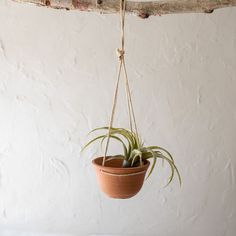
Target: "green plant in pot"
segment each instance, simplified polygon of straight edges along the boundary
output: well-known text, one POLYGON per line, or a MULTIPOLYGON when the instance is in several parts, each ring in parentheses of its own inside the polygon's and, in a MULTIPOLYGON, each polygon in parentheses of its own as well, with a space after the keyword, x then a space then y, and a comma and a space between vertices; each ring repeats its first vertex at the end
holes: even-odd
POLYGON ((109 138, 118 142, 123 147, 123 153, 118 155, 95 158, 92 162, 95 168, 98 181, 103 191, 109 196, 113 198, 129 198, 138 193, 142 186, 147 171, 150 164, 149 160, 152 159, 152 162, 147 178, 151 175, 158 160, 168 163, 171 171, 167 185, 170 184, 176 174, 181 184, 181 177, 171 154, 163 148, 158 146, 146 146, 142 143, 140 138, 137 133, 127 129, 121 128, 107 127, 103 127, 92 130, 90 133, 99 132, 105 132, 94 137, 83 147, 86 148, 95 142, 100 140, 101 145, 109 138))

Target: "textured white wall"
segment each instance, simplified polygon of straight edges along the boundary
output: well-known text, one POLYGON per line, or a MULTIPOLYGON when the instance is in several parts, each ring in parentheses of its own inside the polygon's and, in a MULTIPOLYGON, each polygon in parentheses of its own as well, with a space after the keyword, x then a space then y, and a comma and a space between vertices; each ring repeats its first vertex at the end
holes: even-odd
MULTIPOLYGON (((112 200, 105 197, 99 192, 90 162, 93 156, 97 154, 98 149, 94 147, 81 156, 80 150, 90 129, 107 123, 111 105, 110 99, 117 70, 115 50, 119 45, 119 23, 117 15, 104 15, 76 12, 59 11, 12 3, 6 0, 1 0, 0 5, 0 235, 41 235, 34 232, 61 235, 118 234, 124 235, 197 236, 234 236, 236 232, 236 190, 235 186, 236 148, 236 8, 219 10, 210 15, 198 14, 174 15, 155 17, 145 20, 132 16, 127 16, 127 64, 134 97, 138 123, 146 142, 160 145, 169 149, 173 154, 182 174, 183 184, 181 190, 176 182, 169 187, 163 189, 168 172, 167 168, 157 170, 146 183, 139 195, 129 200, 112 200)), ((120 104, 117 125, 127 125, 125 111, 120 104)))

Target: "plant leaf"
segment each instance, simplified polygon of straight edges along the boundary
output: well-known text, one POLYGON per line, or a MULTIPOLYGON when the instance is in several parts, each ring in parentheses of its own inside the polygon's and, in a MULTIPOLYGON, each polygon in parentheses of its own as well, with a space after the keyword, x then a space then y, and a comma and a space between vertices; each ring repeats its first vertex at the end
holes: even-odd
POLYGON ((168 159, 168 158, 161 154, 157 154, 157 157, 163 159, 167 161, 171 169, 171 172, 168 183, 163 187, 165 187, 169 185, 172 181, 174 176, 174 173, 175 169, 173 165, 174 163, 173 164, 172 160, 168 159))
POLYGON ((169 153, 171 152, 169 152, 165 149, 159 146, 148 146, 150 147, 145 147, 147 148, 157 150, 155 149, 162 151, 168 155, 173 162, 173 158, 171 154, 169 153))
MULTIPOLYGON (((127 154, 127 148, 125 144, 122 139, 121 139, 118 137, 114 135, 110 135, 110 138, 115 139, 121 143, 123 147, 124 151, 124 155, 126 159, 128 157, 127 154)), ((101 141, 101 145, 103 145, 104 140, 109 137, 108 136, 107 134, 101 141)))
POLYGON ((145 152, 148 153, 148 151, 151 155, 150 158, 154 158, 152 165, 147 177, 146 176, 146 180, 149 178, 152 173, 154 168, 156 164, 157 156, 156 157, 157 154, 151 149, 145 148, 145 152))
MULTIPOLYGON (((116 134, 121 135, 128 143, 127 157, 128 156, 129 156, 131 152, 134 148, 135 146, 134 142, 133 137, 131 134, 131 132, 125 129, 121 128, 115 128, 111 127, 111 132, 109 133, 113 135, 116 134)), ((97 128, 92 130, 90 133, 93 132, 100 130, 109 130, 109 127, 100 127, 102 128, 97 128)))
POLYGON ((84 146, 81 151, 82 152, 90 145, 94 142, 102 138, 106 137, 106 135, 102 135, 98 136, 94 138, 84 145, 84 146))

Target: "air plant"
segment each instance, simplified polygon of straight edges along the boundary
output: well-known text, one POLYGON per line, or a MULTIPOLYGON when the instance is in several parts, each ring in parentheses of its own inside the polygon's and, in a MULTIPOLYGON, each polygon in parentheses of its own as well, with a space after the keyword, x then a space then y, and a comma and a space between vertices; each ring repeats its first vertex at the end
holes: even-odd
POLYGON ((84 146, 83 150, 89 146, 96 141, 100 140, 102 147, 105 140, 109 137, 114 140, 119 142, 123 148, 123 154, 107 157, 106 161, 114 159, 122 159, 123 161, 122 167, 125 168, 134 167, 142 165, 147 161, 145 160, 153 159, 152 166, 151 164, 150 170, 147 176, 147 179, 151 175, 156 164, 158 159, 162 160, 163 162, 167 162, 171 170, 171 173, 167 185, 170 184, 174 177, 175 172, 181 185, 181 177, 179 172, 174 162, 172 155, 165 149, 161 147, 157 146, 144 146, 144 144, 136 133, 127 129, 121 128, 116 128, 112 127, 110 130, 110 136, 108 131, 110 127, 100 127, 102 128, 97 128, 91 131, 89 134, 99 131, 106 131, 106 133, 99 135, 92 139, 84 146))

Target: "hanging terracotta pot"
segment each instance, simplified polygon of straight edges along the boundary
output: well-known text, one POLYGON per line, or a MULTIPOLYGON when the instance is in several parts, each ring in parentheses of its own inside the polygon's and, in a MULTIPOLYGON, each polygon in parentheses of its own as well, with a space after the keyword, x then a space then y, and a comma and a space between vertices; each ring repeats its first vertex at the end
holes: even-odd
POLYGON ((117 50, 119 59, 119 69, 114 93, 110 121, 108 126, 107 126, 94 129, 89 133, 106 131, 105 134, 100 134, 91 140, 84 146, 82 151, 96 141, 101 140, 101 146, 106 139, 106 145, 104 149, 104 156, 102 157, 95 158, 92 162, 95 169, 98 183, 102 191, 111 198, 116 198, 123 199, 130 198, 137 194, 142 187, 146 172, 150 164, 149 159, 153 159, 152 165, 148 177, 151 174, 156 164, 157 160, 161 159, 169 164, 171 172, 167 186, 173 179, 175 171, 181 185, 181 178, 178 170, 170 153, 162 147, 156 146, 145 146, 138 133, 136 121, 134 113, 133 105, 125 63, 124 52, 124 24, 126 0, 120 0, 121 30, 121 48, 117 50), (115 112, 118 96, 118 91, 122 68, 124 72, 125 87, 128 109, 128 113, 130 129, 124 128, 117 128, 113 126, 115 112), (122 145, 124 151, 122 156, 107 156, 108 147, 111 139, 118 142, 122 145))
POLYGON ((138 193, 142 187, 146 173, 150 163, 151 162, 147 161, 142 166, 126 168, 122 168, 122 160, 118 159, 114 159, 107 162, 104 167, 102 164, 103 157, 99 157, 91 161, 95 169, 98 183, 102 191, 108 196, 112 198, 124 199, 132 197, 138 193))

